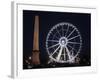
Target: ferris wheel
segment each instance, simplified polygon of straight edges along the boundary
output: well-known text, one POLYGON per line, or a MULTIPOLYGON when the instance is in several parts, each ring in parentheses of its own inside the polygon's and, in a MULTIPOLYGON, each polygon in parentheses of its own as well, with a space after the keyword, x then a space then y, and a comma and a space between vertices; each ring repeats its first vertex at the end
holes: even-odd
POLYGON ((79 54, 82 46, 82 38, 80 33, 78 29, 73 24, 65 22, 60 22, 62 23, 59 23, 53 26, 49 32, 46 39, 46 49, 49 56, 50 60, 60 63, 74 63, 75 61, 75 60, 79 54))

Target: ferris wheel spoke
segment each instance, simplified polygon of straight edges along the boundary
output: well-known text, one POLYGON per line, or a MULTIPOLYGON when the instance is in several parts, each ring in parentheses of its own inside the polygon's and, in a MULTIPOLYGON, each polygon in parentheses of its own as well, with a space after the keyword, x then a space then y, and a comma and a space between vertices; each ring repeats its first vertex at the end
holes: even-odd
POLYGON ((66 46, 65 48, 66 50, 68 55, 69 61, 71 59, 70 52, 68 48, 66 46))
POLYGON ((67 44, 67 46, 71 48, 71 49, 75 49, 73 47, 67 44))
POLYGON ((58 31, 59 37, 61 37, 61 35, 57 28, 56 29, 57 33, 58 31))
POLYGON ((74 42, 69 41, 68 43, 73 44, 80 44, 82 43, 74 42))
POLYGON ((71 38, 67 39, 69 40, 76 39, 74 38, 80 37, 80 35, 76 35, 78 36, 75 36, 71 38))
POLYGON ((67 37, 67 38, 71 36, 71 35, 75 30, 75 28, 74 28, 67 37))
POLYGON ((72 48, 71 52, 70 50, 71 54, 71 58, 73 58, 74 54, 74 51, 73 53, 74 48, 72 48))
POLYGON ((59 45, 54 52, 49 56, 51 56, 57 52, 60 47, 59 45))
POLYGON ((66 45, 72 49, 71 52, 73 50, 77 52, 77 50, 71 46, 70 45, 66 45))
POLYGON ((55 36, 55 38, 59 39, 59 37, 55 36))
POLYGON ((66 37, 69 29, 69 25, 68 25, 65 35, 66 37))
POLYGON ((74 54, 73 49, 72 51, 72 57, 74 54))
POLYGON ((62 53, 63 48, 62 46, 56 58, 57 60, 58 61, 59 61, 62 53))
POLYGON ((62 36, 64 36, 64 30, 62 25, 62 36))
POLYGON ((66 60, 66 56, 65 49, 64 47, 64 60, 66 60))
POLYGON ((55 42, 60 42, 57 40, 48 40, 46 41, 55 42))
POLYGON ((58 38, 60 37, 56 36, 57 32, 56 31, 55 35, 54 34, 51 35, 54 35, 53 38, 55 38, 60 39, 58 38))
POLYGON ((59 43, 56 44, 49 47, 47 48, 49 49, 59 45, 59 43))

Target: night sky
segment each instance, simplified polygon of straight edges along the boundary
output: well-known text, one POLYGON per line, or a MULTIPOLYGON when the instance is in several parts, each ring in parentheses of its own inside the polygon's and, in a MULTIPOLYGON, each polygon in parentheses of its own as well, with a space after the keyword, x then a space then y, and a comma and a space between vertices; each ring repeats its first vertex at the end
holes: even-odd
POLYGON ((86 65, 87 65, 85 61, 84 63, 84 58, 88 63, 89 61, 89 65, 91 64, 90 59, 91 59, 90 55, 91 57, 91 51, 90 53, 91 49, 91 24, 90 26, 91 22, 91 14, 83 13, 77 13, 61 12, 52 12, 40 11, 36 11, 24 10, 23 13, 23 57, 26 56, 31 56, 32 54, 33 42, 33 38, 34 24, 34 20, 36 15, 40 16, 39 17, 39 23, 40 21, 39 26, 40 24, 39 29, 39 42, 40 54, 40 58, 41 64, 45 64, 48 58, 48 54, 46 50, 46 38, 49 31, 54 25, 59 23, 62 22, 67 22, 71 23, 76 26, 78 30, 79 30, 82 37, 82 50, 80 52, 80 56, 83 60, 82 59, 81 64, 86 65))

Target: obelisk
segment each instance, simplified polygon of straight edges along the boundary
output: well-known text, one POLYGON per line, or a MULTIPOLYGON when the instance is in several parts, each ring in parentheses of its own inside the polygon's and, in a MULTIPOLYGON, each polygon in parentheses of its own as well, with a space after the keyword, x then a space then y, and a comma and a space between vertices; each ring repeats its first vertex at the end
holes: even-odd
POLYGON ((33 45, 32 58, 32 64, 35 65, 39 65, 40 64, 39 53, 40 53, 39 48, 39 16, 35 16, 34 30, 33 35, 33 45))

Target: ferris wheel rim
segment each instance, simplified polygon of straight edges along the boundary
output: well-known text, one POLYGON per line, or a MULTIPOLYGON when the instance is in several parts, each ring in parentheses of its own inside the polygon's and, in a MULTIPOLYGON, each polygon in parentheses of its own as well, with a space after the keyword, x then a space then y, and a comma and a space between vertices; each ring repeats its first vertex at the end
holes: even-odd
MULTIPOLYGON (((53 26, 53 29, 52 27, 48 34, 46 40, 46 47, 48 55, 50 56, 51 54, 48 49, 48 46, 47 45, 49 44, 47 43, 50 35, 52 31, 58 27, 58 26, 63 25, 69 25, 75 29, 78 33, 79 34, 81 35, 77 28, 75 28, 77 27, 72 24, 67 22, 63 22, 59 23, 53 26)), ((77 54, 72 58, 74 58, 80 53, 82 44, 82 37, 80 35, 80 46, 78 52, 77 50, 77 54)), ((57 61, 55 58, 51 57, 50 58, 57 62, 59 62, 61 61, 57 61)), ((68 63, 69 61, 68 59, 67 61, 63 62, 65 61, 62 62, 62 60, 61 63, 65 62, 63 63, 68 63)), ((59 43, 58 45, 60 45, 59 43)))

